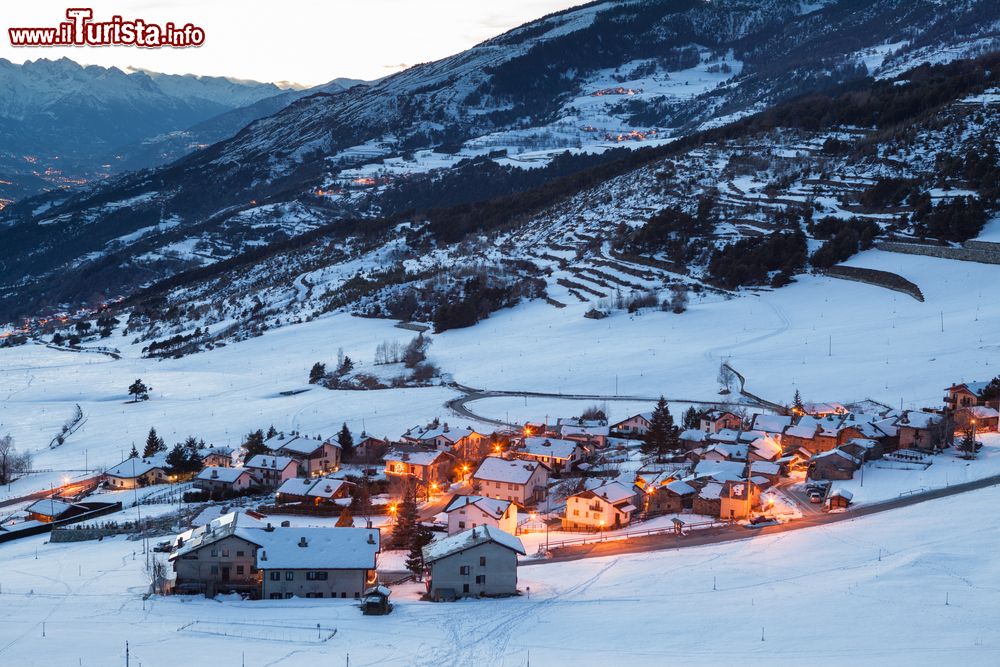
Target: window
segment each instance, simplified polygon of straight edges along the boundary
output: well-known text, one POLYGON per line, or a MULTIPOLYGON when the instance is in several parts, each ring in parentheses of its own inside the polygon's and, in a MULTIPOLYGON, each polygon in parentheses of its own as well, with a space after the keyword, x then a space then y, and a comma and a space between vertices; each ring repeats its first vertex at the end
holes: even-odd
POLYGON ((460 567, 460 575, 464 575, 466 576, 470 574, 470 566, 464 565, 460 567))
POLYGON ((289 592, 287 592, 284 594, 284 598, 286 599, 290 599, 293 597, 293 593, 289 592))
POLYGON ((486 575, 477 575, 476 578, 476 584, 485 584, 486 582, 486 575))
POLYGON ((217 565, 212 565, 210 569, 211 574, 215 575, 219 573, 219 569, 217 565))
POLYGON ((324 597, 322 592, 310 592, 306 594, 307 599, 308 598, 320 598, 324 597))
POLYGON ((242 550, 237 550, 236 555, 238 557, 243 557, 245 556, 245 552, 242 550))
POLYGON ((465 522, 463 521, 459 521, 458 523, 458 527, 460 530, 465 529, 465 522))
POLYGON ((355 591, 354 594, 354 598, 357 599, 360 597, 360 593, 357 591, 355 591))
POLYGON ((468 583, 464 583, 466 584, 463 584, 463 593, 468 593, 470 592, 470 588, 468 583))
POLYGON ((229 557, 230 555, 230 550, 227 548, 223 548, 222 551, 222 556, 225 557, 229 557))
POLYGON ((575 509, 573 511, 573 516, 579 516, 579 510, 575 509))
POLYGON ((269 577, 271 581, 280 581, 281 575, 280 571, 272 571, 269 573, 269 577))
POLYGON ((328 572, 322 571, 318 571, 314 572, 307 572, 307 580, 312 581, 326 581, 328 578, 328 572))
POLYGON ((346 592, 341 592, 341 598, 345 598, 347 597, 346 592))
POLYGON ((270 599, 275 600, 279 600, 283 598, 284 597, 282 593, 271 593, 269 596, 270 599))
POLYGON ((211 553, 211 557, 218 557, 218 550, 216 549, 212 549, 210 553, 211 553))
POLYGON ((486 558, 485 556, 481 556, 479 560, 479 565, 482 567, 486 565, 486 558))
POLYGON ((293 581, 294 579, 294 572, 292 571, 286 571, 285 576, 285 580, 288 581, 293 581))
POLYGON ((244 573, 245 567, 242 565, 237 565, 236 568, 236 574, 239 575, 243 575, 244 573))

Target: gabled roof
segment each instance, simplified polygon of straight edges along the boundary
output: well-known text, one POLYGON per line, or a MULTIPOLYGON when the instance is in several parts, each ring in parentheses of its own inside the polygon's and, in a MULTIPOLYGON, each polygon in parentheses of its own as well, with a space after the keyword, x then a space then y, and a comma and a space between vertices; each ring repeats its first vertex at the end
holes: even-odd
POLYGON ((190 529, 176 536, 173 543, 176 547, 169 557, 170 561, 225 538, 235 535, 254 544, 260 544, 255 539, 256 532, 253 528, 264 526, 260 521, 242 512, 233 512, 223 515, 202 526, 190 529))
POLYGON ((68 511, 73 508, 73 505, 56 499, 43 499, 37 501, 26 508, 27 512, 53 518, 57 518, 68 511))
POLYGON ((479 496, 464 496, 456 495, 443 510, 447 513, 471 505, 477 507, 485 513, 499 519, 506 513, 512 504, 510 501, 490 498, 479 496))
POLYGON ((560 434, 565 437, 570 436, 584 436, 595 437, 608 436, 610 432, 610 427, 606 425, 594 426, 580 426, 572 424, 564 424, 559 427, 560 434))
POLYGON ((311 479, 292 478, 284 481, 277 489, 275 493, 318 498, 331 498, 338 494, 342 487, 351 485, 345 480, 325 478, 311 479))
POLYGON ((779 464, 766 461, 755 461, 751 463, 751 474, 756 473, 767 475, 776 475, 780 473, 781 467, 779 464))
POLYGON ((1000 414, 996 409, 984 406, 969 406, 960 409, 960 411, 977 419, 997 419, 1000 414))
POLYGON ((814 455, 811 460, 818 460, 830 457, 837 457, 842 458, 856 465, 860 465, 860 460, 847 452, 836 448, 814 455))
POLYGON ((496 543, 520 555, 525 555, 525 550, 519 538, 492 526, 482 525, 430 543, 423 548, 424 561, 429 564, 446 557, 486 543, 496 543))
POLYGON ((244 468, 216 467, 210 466, 202 469, 198 474, 196 479, 201 480, 216 481, 228 483, 235 483, 243 474, 250 474, 250 471, 244 468))
POLYGON ((398 447, 391 450, 385 454, 384 459, 386 462, 393 461, 398 461, 413 465, 425 466, 434 464, 443 457, 448 457, 447 453, 442 451, 413 448, 398 447))
POLYGON ((782 445, 773 437, 769 436, 765 436, 757 439, 751 443, 751 447, 762 457, 766 459, 773 459, 779 456, 782 452, 782 445))
POLYGON ((908 427, 918 429, 926 429, 942 421, 942 415, 918 411, 906 411, 897 420, 895 425, 899 428, 908 427))
POLYGON ((330 444, 336 447, 341 447, 338 443, 296 434, 291 434, 279 433, 266 440, 264 444, 271 452, 283 451, 300 455, 309 455, 325 444, 330 444))
POLYGON ((782 433, 792 422, 792 416, 782 415, 755 414, 752 426, 753 430, 757 430, 769 433, 782 433))
POLYGON ((710 477, 716 481, 720 482, 743 479, 743 475, 745 467, 744 462, 702 460, 697 463, 694 469, 694 473, 695 477, 710 477))
POLYGON ((141 458, 139 457, 132 457, 105 471, 107 475, 122 478, 132 478, 141 476, 149 472, 157 469, 164 470, 165 466, 165 461, 160 457, 141 458))
POLYGON ((536 437, 525 437, 523 440, 523 446, 521 450, 515 450, 515 454, 523 452, 536 456, 544 456, 567 460, 571 458, 576 451, 581 446, 578 441, 572 440, 554 438, 536 437))
POLYGON ((853 498, 853 493, 845 489, 841 488, 836 488, 829 491, 828 498, 836 497, 840 497, 846 499, 844 500, 851 501, 853 498))
POLYGON ((784 435, 806 439, 814 439, 819 429, 818 425, 811 423, 806 423, 804 424, 799 424, 789 427, 785 430, 784 435))
POLYGON ((452 443, 456 443, 463 438, 479 432, 469 427, 463 428, 453 428, 446 423, 434 426, 430 425, 421 428, 419 427, 411 429, 403 436, 414 440, 425 441, 433 440, 440 437, 452 443))
POLYGON ((611 427, 616 427, 629 421, 640 419, 646 421, 647 423, 651 423, 652 417, 652 412, 645 412, 643 413, 639 413, 617 422, 611 425, 611 427))
POLYGON ((708 434, 698 429, 687 429, 679 433, 679 439, 682 440, 692 442, 703 442, 708 439, 708 434))
POLYGON ((271 530, 259 528, 253 529, 255 542, 259 547, 256 556, 256 567, 263 570, 268 569, 375 569, 376 557, 380 550, 380 534, 378 529, 341 527, 337 528, 302 527, 278 527, 271 530))
POLYGON ((958 390, 963 388, 966 389, 978 397, 981 397, 983 393, 991 383, 991 381, 973 381, 953 385, 947 388, 946 391, 958 390))
POLYGON ((290 465, 297 465, 296 461, 290 457, 262 455, 256 455, 246 462, 245 468, 250 468, 284 470, 290 465))
POLYGON ((687 495, 695 493, 696 489, 685 482, 680 480, 676 480, 662 487, 666 490, 679 495, 687 495))
POLYGON ((573 495, 588 498, 597 496, 612 504, 632 499, 636 495, 635 491, 616 481, 611 481, 573 495))
POLYGON ((710 482, 703 487, 698 493, 698 497, 709 500, 717 499, 721 497, 723 486, 721 483, 715 482, 710 482))
POLYGON ((496 457, 486 457, 472 476, 477 479, 519 484, 526 484, 537 469, 546 467, 537 461, 515 460, 507 460, 496 457))

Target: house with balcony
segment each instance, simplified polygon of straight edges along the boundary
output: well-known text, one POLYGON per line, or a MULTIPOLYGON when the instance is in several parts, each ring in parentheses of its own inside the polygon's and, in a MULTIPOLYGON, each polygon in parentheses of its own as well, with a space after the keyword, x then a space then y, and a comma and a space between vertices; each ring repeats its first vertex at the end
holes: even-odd
POLYGON ((534 505, 544 500, 547 488, 549 468, 538 461, 510 460, 497 457, 486 457, 472 476, 474 484, 479 487, 479 495, 513 502, 523 506, 534 505))
POLYGON ((525 437, 520 442, 519 446, 511 451, 512 455, 520 459, 537 461, 546 465, 551 471, 559 473, 568 471, 575 465, 583 460, 586 455, 586 447, 578 440, 542 437, 525 437))
POLYGON ((294 459, 289 457, 266 455, 255 455, 245 463, 244 468, 249 471, 261 486, 268 489, 276 489, 287 480, 297 477, 299 472, 299 463, 294 459))
POLYGON ((338 470, 341 462, 341 448, 338 443, 318 438, 314 438, 294 433, 279 433, 264 441, 265 446, 273 455, 291 458, 299 464, 301 474, 305 476, 317 476, 338 470))
POLYGON ((518 515, 517 505, 507 500, 502 500, 480 496, 469 496, 455 495, 443 511, 448 516, 448 534, 453 535, 475 527, 486 525, 493 526, 511 534, 515 534, 517 529, 518 515))
POLYGON ((390 483, 391 492, 398 495, 402 492, 407 484, 414 483, 426 493, 439 489, 443 490, 449 486, 455 466, 455 457, 447 452, 416 445, 396 445, 385 454, 385 474, 390 483))
POLYGON ((565 515, 562 520, 563 530, 614 530, 629 525, 636 511, 636 490, 615 481, 602 484, 593 488, 582 491, 567 497, 565 515))

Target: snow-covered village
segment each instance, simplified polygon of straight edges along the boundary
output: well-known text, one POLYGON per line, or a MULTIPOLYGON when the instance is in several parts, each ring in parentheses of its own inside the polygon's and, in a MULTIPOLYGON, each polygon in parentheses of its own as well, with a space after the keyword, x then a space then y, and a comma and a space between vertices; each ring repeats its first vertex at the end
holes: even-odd
POLYGON ((45 26, 66 35, 112 17, 42 1, 4 11, 9 44, 0 39, 0 666, 64 666, 533 665, 886 665, 1000 665, 1000 541, 995 508, 1000 499, 1000 4, 986 0, 760 0, 513 0, 498 7, 484 2, 236 3, 120 2, 122 14, 81 42, 44 41, 45 26), (110 41, 137 13, 174 36, 167 48, 110 41), (235 31, 231 17, 250 4, 261 20, 235 31))

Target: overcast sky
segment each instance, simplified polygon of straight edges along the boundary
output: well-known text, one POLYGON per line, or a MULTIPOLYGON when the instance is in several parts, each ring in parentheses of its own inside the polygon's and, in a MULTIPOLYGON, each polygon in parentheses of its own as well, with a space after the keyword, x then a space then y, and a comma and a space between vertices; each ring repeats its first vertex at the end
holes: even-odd
POLYGON ((0 0, 0 57, 19 63, 29 59, 67 57, 82 63, 124 68, 131 66, 169 73, 223 75, 266 81, 292 81, 312 86, 339 77, 375 79, 410 65, 434 60, 460 51, 511 28, 551 12, 579 4, 584 0, 266 0, 90 0, 83 2, 64 0, 0 0), (159 23, 194 24, 206 30, 206 41, 203 47, 186 49, 144 49, 118 46, 112 47, 12 48, 6 28, 55 26, 65 18, 66 7, 93 7, 95 20, 109 20, 114 14, 159 23))

